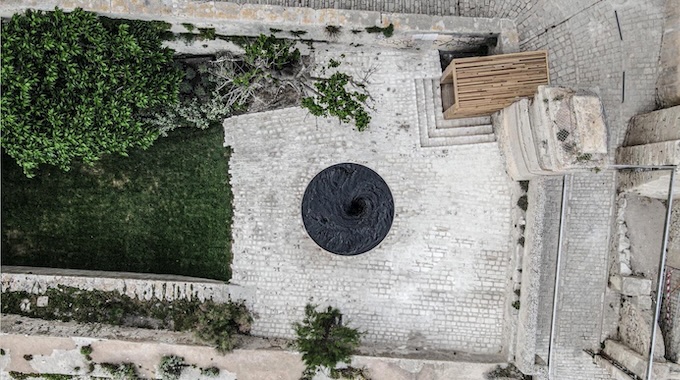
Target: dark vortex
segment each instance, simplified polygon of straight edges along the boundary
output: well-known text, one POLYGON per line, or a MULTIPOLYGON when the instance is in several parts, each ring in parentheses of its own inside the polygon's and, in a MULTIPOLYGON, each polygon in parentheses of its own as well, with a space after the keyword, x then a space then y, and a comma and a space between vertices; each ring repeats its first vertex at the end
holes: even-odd
POLYGON ((362 165, 350 163, 342 163, 326 168, 315 176, 307 187, 302 202, 302 217, 305 228, 310 237, 322 248, 332 253, 342 255, 355 255, 364 253, 376 247, 386 236, 390 229, 394 216, 394 205, 392 195, 386 183, 376 172, 362 165))

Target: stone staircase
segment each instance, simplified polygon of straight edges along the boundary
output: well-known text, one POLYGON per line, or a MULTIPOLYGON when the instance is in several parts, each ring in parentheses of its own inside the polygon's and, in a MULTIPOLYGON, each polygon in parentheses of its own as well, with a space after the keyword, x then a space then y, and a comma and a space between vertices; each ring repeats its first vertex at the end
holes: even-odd
POLYGON ((420 78, 414 80, 415 86, 421 147, 437 147, 494 142, 496 140, 489 116, 448 120, 444 120, 440 84, 438 78, 420 78))

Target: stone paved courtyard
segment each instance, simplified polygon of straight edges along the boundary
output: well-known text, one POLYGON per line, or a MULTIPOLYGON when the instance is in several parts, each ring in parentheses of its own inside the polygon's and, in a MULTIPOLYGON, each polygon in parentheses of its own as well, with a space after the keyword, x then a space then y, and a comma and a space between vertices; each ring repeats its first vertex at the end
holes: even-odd
POLYGON ((302 318, 304 306, 309 301, 339 307, 353 325, 367 332, 364 342, 370 344, 415 347, 491 355, 503 352, 506 347, 504 316, 508 306, 509 258, 511 219, 510 180, 505 174, 497 143, 420 148, 414 78, 437 78, 441 72, 437 51, 410 50, 371 52, 341 51, 334 47, 317 53, 317 63, 346 54, 340 69, 357 73, 370 66, 379 70, 371 76, 368 88, 378 106, 368 132, 358 132, 336 121, 316 118, 300 107, 236 117, 225 120, 225 144, 233 148, 230 173, 234 190, 233 283, 256 288, 254 335, 293 337, 292 323, 302 318), (300 214, 301 200, 307 184, 322 169, 341 162, 354 162, 370 167, 383 177, 393 192, 396 211, 392 229, 384 241, 373 251, 354 257, 341 257, 323 251, 305 233, 300 214))
MULTIPOLYGON (((345 61, 357 68, 376 62, 383 66, 372 78, 371 91, 379 105, 370 130, 364 134, 293 109, 239 117, 226 121, 226 144, 234 148, 231 164, 235 199, 233 283, 255 289, 256 334, 291 337, 291 322, 299 319, 310 295, 316 303, 337 305, 356 327, 367 330, 366 342, 382 345, 437 348, 485 354, 507 350, 511 344, 503 318, 510 305, 508 256, 512 248, 510 210, 514 206, 496 143, 433 148, 420 148, 414 79, 438 77, 438 59, 430 53, 411 50, 362 53, 347 51, 345 61), (317 172, 332 164, 347 161, 361 163, 377 171, 387 181, 395 197, 397 215, 391 233, 377 249, 357 258, 342 258, 325 253, 308 238, 301 224, 299 204, 306 185, 317 172)), ((506 18, 516 24, 520 50, 548 49, 552 84, 592 90, 601 96, 607 116, 611 152, 621 143, 629 117, 653 109, 665 0, 579 0, 571 2, 552 0, 375 1, 333 0, 238 0, 245 3, 377 11, 506 18)), ((561 286, 556 323, 554 379, 611 379, 583 350, 599 348, 601 340, 615 333, 618 312, 610 310, 612 296, 606 293, 612 219, 614 214, 615 173, 607 170, 600 173, 580 173, 571 179, 561 286)), ((187 6, 188 0, 155 1, 65 2, 50 0, 39 5, 51 9, 57 4, 75 4, 104 13, 159 18, 164 15, 184 21, 188 17, 208 20, 217 26, 232 25, 213 3, 199 12, 187 6)), ((321 61, 343 53, 334 45, 332 53, 319 51, 321 61)), ((37 4, 26 0, 9 0, 0 9, 10 8, 14 4, 37 4)), ((549 190, 558 202, 559 187, 549 190)))

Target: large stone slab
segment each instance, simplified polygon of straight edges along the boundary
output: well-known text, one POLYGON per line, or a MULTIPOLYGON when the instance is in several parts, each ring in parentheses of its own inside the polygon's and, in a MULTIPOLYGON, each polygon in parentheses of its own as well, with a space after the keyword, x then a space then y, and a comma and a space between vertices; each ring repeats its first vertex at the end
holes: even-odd
POLYGON ((651 280, 642 277, 614 275, 610 277, 610 283, 613 289, 627 296, 649 296, 651 292, 651 280))

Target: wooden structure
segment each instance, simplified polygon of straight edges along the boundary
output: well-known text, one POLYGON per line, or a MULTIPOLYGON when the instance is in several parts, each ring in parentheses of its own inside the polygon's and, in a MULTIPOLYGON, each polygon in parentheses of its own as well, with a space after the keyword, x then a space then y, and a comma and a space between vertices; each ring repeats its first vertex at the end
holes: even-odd
POLYGON ((519 98, 534 96, 538 86, 549 84, 549 73, 546 51, 533 51, 528 52, 479 57, 454 59, 445 70, 440 80, 441 84, 444 119, 450 119, 489 115, 508 106, 519 98))

